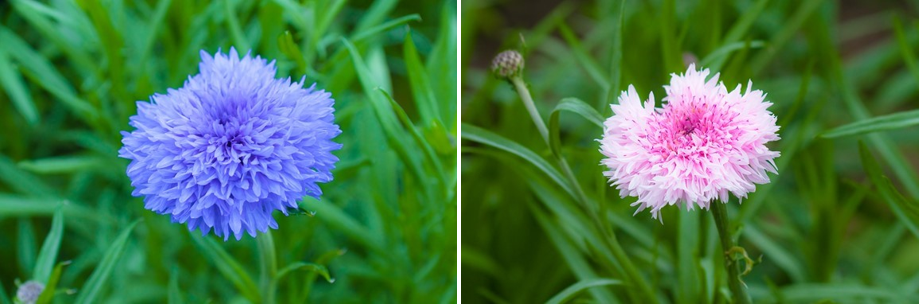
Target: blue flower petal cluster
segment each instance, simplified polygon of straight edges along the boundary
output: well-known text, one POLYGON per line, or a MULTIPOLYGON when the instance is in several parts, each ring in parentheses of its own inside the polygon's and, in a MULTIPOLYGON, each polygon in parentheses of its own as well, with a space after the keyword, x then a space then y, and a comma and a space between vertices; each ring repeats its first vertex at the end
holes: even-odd
POLYGON ((145 208, 171 217, 173 222, 185 223, 190 230, 199 229, 205 236, 210 230, 227 240, 232 233, 238 241, 245 231, 254 237, 257 231, 264 232, 269 228, 278 228, 271 212, 279 210, 286 215, 288 208, 296 208, 298 200, 307 195, 317 198, 323 193, 317 183, 326 183, 333 179, 331 171, 338 159, 332 152, 342 147, 332 139, 342 132, 334 122, 334 101, 328 92, 303 85, 305 78, 295 83, 290 78, 277 80, 275 63, 247 54, 241 58, 235 49, 231 48, 228 55, 218 52, 213 56, 201 50, 200 73, 189 78, 181 89, 168 89, 166 95, 154 94, 149 102, 137 102, 137 114, 129 119, 134 131, 124 133, 119 156, 131 160, 126 172, 134 189, 133 196, 144 196, 145 208))

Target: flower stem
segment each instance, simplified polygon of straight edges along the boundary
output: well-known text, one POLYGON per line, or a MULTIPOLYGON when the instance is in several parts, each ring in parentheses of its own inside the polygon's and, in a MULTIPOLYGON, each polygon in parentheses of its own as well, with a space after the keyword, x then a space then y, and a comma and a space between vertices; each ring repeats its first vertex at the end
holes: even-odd
MULTIPOLYGON (((574 189, 578 205, 590 218, 596 229, 600 231, 604 244, 607 248, 620 263, 627 277, 638 286, 637 290, 629 288, 627 291, 633 302, 652 303, 658 303, 656 296, 644 278, 639 272, 619 243, 614 230, 610 229, 600 217, 591 202, 581 186, 569 165, 562 155, 552 152, 563 171, 568 182, 574 189), (646 296, 643 302, 636 293, 640 292, 646 296)), ((541 135, 548 147, 549 143, 548 130, 538 111, 521 75, 516 75, 509 78, 522 100, 541 135)))
POLYGON ((539 113, 522 77, 518 75, 519 76, 513 76, 509 78, 510 81, 514 86, 519 95, 520 96, 540 134, 547 144, 549 143, 548 130, 539 113))
POLYGON ((733 303, 749 304, 751 301, 741 280, 739 265, 728 252, 735 246, 728 226, 729 222, 727 218, 727 209, 724 202, 717 201, 711 202, 711 209, 719 235, 721 244, 724 254, 725 268, 728 274, 728 284, 732 294, 733 303))
POLYGON ((262 293, 262 299, 264 304, 271 304, 275 303, 276 283, 275 277, 277 272, 277 266, 276 253, 274 244, 270 229, 256 238, 260 255, 260 261, 261 277, 260 286, 262 293))

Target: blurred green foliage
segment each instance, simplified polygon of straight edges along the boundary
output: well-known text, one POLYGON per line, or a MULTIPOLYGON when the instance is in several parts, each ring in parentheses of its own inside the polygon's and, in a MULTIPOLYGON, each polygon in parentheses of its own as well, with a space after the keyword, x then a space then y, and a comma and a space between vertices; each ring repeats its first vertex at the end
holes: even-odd
POLYGON ((0 171, 0 303, 9 303, 15 295, 17 283, 35 279, 48 285, 41 302, 130 303, 243 303, 275 300, 284 303, 450 303, 456 301, 457 260, 456 95, 456 1, 355 1, 333 0, 305 1, 177 1, 13 0, 0 3, 0 171), (310 212, 278 218, 280 228, 269 235, 229 242, 189 232, 186 227, 143 208, 142 198, 132 198, 130 182, 125 175, 127 161, 116 157, 122 130, 129 130, 128 117, 135 113, 135 102, 180 86, 189 75, 197 73, 200 49, 212 53, 232 47, 278 61, 278 77, 301 78, 331 92, 336 102, 336 121, 344 132, 335 140, 343 144, 333 182, 322 185, 323 200, 303 199, 301 208, 310 212))
POLYGON ((918 213, 919 207, 919 137, 915 136, 919 117, 919 69, 914 58, 919 55, 919 4, 915 2, 745 0, 739 1, 528 1, 463 1, 462 6, 462 149, 463 219, 461 244, 464 300, 473 303, 529 303, 565 299, 575 302, 630 303, 638 285, 622 266, 634 263, 653 290, 655 300, 662 303, 722 303, 729 300, 721 251, 711 215, 706 211, 663 209, 663 225, 644 212, 632 216, 634 198, 624 198, 603 178, 598 142, 602 132, 591 112, 608 117, 619 93, 632 83, 644 97, 650 91, 660 100, 671 73, 683 72, 689 60, 718 72, 729 89, 752 80, 754 89, 764 90, 779 121, 781 140, 769 146, 783 154, 777 161, 779 174, 741 203, 732 197, 728 212, 740 243, 757 263, 744 280, 755 303, 832 301, 842 303, 912 303, 919 302, 918 213), (521 49, 527 62, 523 76, 544 119, 549 118, 552 147, 543 140, 512 86, 489 74, 490 58, 505 49, 521 49), (628 261, 621 259, 604 244, 603 229, 609 229, 626 252, 628 261), (562 175, 565 165, 554 160, 560 154, 571 166, 576 184, 562 175), (600 228, 589 219, 596 214, 604 220, 600 228), (587 199, 579 199, 576 188, 584 189, 587 199))

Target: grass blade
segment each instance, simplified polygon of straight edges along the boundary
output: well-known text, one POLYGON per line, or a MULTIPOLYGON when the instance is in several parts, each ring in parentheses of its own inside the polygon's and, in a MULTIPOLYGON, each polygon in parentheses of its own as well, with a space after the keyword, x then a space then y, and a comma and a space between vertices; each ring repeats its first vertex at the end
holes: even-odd
POLYGON ((566 288, 554 296, 545 303, 549 304, 556 304, 565 303, 578 293, 591 287, 623 284, 620 280, 601 278, 595 278, 591 279, 586 279, 578 282, 566 288))
POLYGON ((367 38, 371 37, 408 22, 413 21, 421 21, 421 17, 417 14, 412 14, 395 19, 363 31, 352 36, 350 40, 355 41, 360 41, 367 38))
POLYGON ((592 59, 572 30, 564 23, 559 23, 558 28, 563 37, 568 44, 574 56, 578 62, 596 84, 607 90, 610 83, 599 69, 599 65, 592 59))
POLYGON ((0 48, 0 85, 12 101, 14 106, 23 116, 28 124, 35 126, 38 122, 38 110, 24 84, 20 73, 15 68, 11 62, 9 56, 4 48, 0 48))
POLYGON ((224 0, 224 5, 226 16, 227 26, 230 30, 231 35, 234 43, 242 53, 248 52, 251 48, 247 38, 244 35, 236 12, 234 0, 224 0))
POLYGON ((32 275, 32 279, 47 284, 52 272, 62 240, 64 225, 64 215, 63 206, 60 206, 54 214, 50 231, 46 237, 37 259, 35 268, 32 275))
POLYGON ((125 247, 133 229, 140 220, 136 220, 125 228, 122 231, 115 239, 111 246, 107 249, 102 259, 99 264, 90 276, 79 293, 75 302, 79 304, 88 303, 94 303, 98 301, 97 298, 99 293, 114 270, 116 264, 124 252, 125 247))
POLYGON ((879 193, 890 206, 893 212, 901 222, 903 222, 916 237, 919 238, 919 202, 908 199, 901 194, 896 189, 891 181, 884 175, 880 165, 863 142, 859 142, 859 151, 863 167, 873 183, 875 184, 879 193))
POLYGON ((463 123, 461 127, 462 131, 462 138, 490 146, 517 155, 535 166, 550 177, 553 181, 559 185, 568 193, 573 197, 576 197, 574 190, 570 186, 556 168, 549 164, 545 159, 523 146, 510 140, 488 131, 469 124, 463 123))
POLYGON ((45 284, 45 288, 40 295, 36 301, 36 304, 41 304, 52 303, 53 298, 57 292, 57 286, 62 270, 63 266, 69 265, 72 262, 68 261, 64 261, 57 264, 54 268, 48 280, 45 284))
POLYGON ((593 108, 584 102, 576 98, 563 98, 551 113, 549 120, 550 147, 556 155, 560 155, 560 128, 559 123, 561 111, 568 111, 579 115, 586 119, 598 127, 603 128, 603 117, 593 108))
POLYGON ((18 252, 17 257, 18 265, 22 273, 27 273, 34 270, 37 253, 35 238, 35 234, 30 218, 20 218, 18 222, 17 251, 18 252))
MULTIPOLYGON (((764 10, 769 1, 770 0, 759 0, 754 4, 753 8, 746 10, 734 24, 728 32, 721 45, 725 46, 739 42, 749 30, 753 24, 764 10)), ((715 72, 719 72, 723 68, 729 57, 728 55, 715 60, 706 68, 708 68, 715 72)))
POLYGON ((405 63, 409 78, 411 88, 415 102, 418 108, 422 123, 427 124, 438 118, 440 112, 435 98, 429 82, 429 78, 418 54, 417 50, 413 41, 411 31, 406 34, 404 41, 403 49, 405 63))
POLYGON ((43 174, 59 174, 92 171, 96 169, 105 168, 109 160, 93 156, 69 155, 70 156, 53 157, 26 161, 18 162, 19 167, 28 171, 43 174))
POLYGON ((299 262, 294 262, 278 271, 277 275, 275 276, 275 280, 281 280, 285 275, 296 270, 303 270, 308 272, 317 273, 325 278, 328 283, 334 283, 335 279, 331 278, 327 268, 325 266, 313 263, 299 262))
POLYGON ((259 293, 257 286, 240 263, 235 260, 223 247, 210 238, 200 236, 196 233, 191 233, 191 238, 198 247, 209 262, 227 279, 236 286, 237 290, 245 297, 251 301, 256 302, 260 301, 259 293))
POLYGON ((302 52, 298 45, 293 41, 293 37, 289 31, 285 31, 282 35, 278 37, 278 44, 280 51, 288 57, 296 62, 298 69, 299 73, 306 73, 307 69, 307 64, 305 60, 302 52))
POLYGON ((730 54, 735 51, 743 49, 753 49, 765 46, 764 42, 760 40, 755 40, 748 42, 736 42, 724 45, 713 51, 700 61, 699 66, 702 67, 707 67, 718 61, 726 61, 730 54))
POLYGON ((173 271, 171 271, 168 287, 167 304, 183 304, 184 302, 178 282, 178 268, 173 268, 173 271))
POLYGON ((39 80, 35 82, 57 97, 66 105, 75 111, 76 116, 81 118, 87 121, 91 121, 97 117, 98 113, 94 107, 85 101, 79 98, 71 85, 55 68, 48 59, 33 50, 28 44, 7 28, 0 26, 0 41, 4 41, 4 46, 11 56, 19 62, 25 72, 28 72, 33 78, 39 80))
POLYGON ((875 117, 844 125, 825 132, 821 137, 828 138, 832 138, 857 135, 869 133, 904 128, 919 125, 919 110, 911 110, 913 111, 900 112, 893 114, 875 117))
POLYGON ((893 26, 901 53, 906 64, 910 72, 916 80, 916 84, 919 84, 919 66, 916 62, 915 56, 913 53, 914 48, 909 45, 909 42, 904 34, 902 24, 899 18, 895 16, 893 19, 893 26))

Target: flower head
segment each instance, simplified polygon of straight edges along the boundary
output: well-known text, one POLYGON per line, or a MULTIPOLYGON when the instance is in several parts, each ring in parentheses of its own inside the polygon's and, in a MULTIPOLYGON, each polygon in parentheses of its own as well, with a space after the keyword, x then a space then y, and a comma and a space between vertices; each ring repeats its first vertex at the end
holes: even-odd
POLYGON ((729 92, 716 74, 708 80, 709 70, 696 71, 694 65, 683 75, 672 74, 670 86, 665 86, 667 96, 662 100, 668 102, 661 108, 654 108, 653 94, 643 103, 632 85, 619 98, 619 104, 611 105, 614 115, 606 120, 600 150, 606 157, 600 162, 610 169, 603 174, 620 190, 620 196, 637 196, 637 212, 651 207, 652 217, 657 218, 662 207, 677 204, 691 210, 695 205, 707 209, 711 201, 717 199, 727 203, 730 192, 741 199, 754 190, 756 185, 770 182, 766 172, 777 173, 774 161, 780 154, 767 148, 766 143, 779 139, 775 116, 767 109, 772 103, 764 101, 763 91, 751 89, 752 82, 748 83, 745 93, 739 85, 729 92))
POLYGON ((137 102, 137 115, 130 117, 130 123, 136 130, 122 133, 124 145, 118 155, 131 161, 126 172, 132 182, 134 196, 144 196, 145 208, 158 213, 171 215, 172 221, 186 224, 190 230, 199 229, 205 235, 213 228, 215 234, 227 239, 231 232, 239 240, 244 230, 254 237, 257 231, 266 232, 268 227, 278 228, 271 212, 279 210, 286 215, 288 208, 297 208, 296 201, 307 195, 318 198, 322 192, 317 184, 332 181, 331 171, 338 160, 331 152, 342 147, 331 140, 342 132, 333 121, 333 100, 327 92, 303 85, 305 78, 298 82, 275 78, 277 67, 258 56, 252 57, 248 54, 241 58, 235 49, 231 48, 228 55, 218 52, 213 57, 201 50, 200 74, 189 77, 181 88, 153 95, 150 102, 137 102))
POLYGON ((28 304, 32 304, 36 303, 39 297, 44 290, 45 286, 41 283, 36 281, 28 281, 23 284, 19 286, 16 293, 16 297, 21 303, 28 304))

